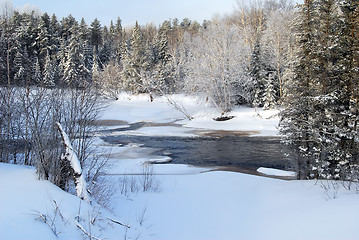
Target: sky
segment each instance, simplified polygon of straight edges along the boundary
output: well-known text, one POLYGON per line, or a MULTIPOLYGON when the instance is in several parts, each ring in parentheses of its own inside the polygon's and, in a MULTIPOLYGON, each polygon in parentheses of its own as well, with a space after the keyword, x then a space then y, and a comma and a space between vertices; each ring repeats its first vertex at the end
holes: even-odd
POLYGON ((216 14, 224 14, 232 12, 236 5, 236 0, 104 0, 100 1, 96 0, 11 0, 15 9, 19 9, 23 7, 39 9, 42 13, 46 12, 51 16, 54 12, 60 20, 70 14, 80 21, 83 16, 89 25, 96 17, 100 21, 102 25, 109 25, 111 20, 115 23, 119 16, 122 20, 122 26, 134 25, 137 19, 142 26, 148 23, 160 24, 165 20, 177 18, 181 21, 183 18, 187 17, 192 20, 196 20, 201 23, 205 20, 210 20, 216 14))

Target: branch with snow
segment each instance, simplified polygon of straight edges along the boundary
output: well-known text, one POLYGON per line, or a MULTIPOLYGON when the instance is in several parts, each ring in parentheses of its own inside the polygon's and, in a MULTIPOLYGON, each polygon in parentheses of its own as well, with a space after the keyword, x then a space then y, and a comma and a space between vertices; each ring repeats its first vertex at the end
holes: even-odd
POLYGON ((94 239, 95 240, 103 240, 101 239, 91 235, 79 222, 76 222, 77 227, 87 236, 88 236, 90 240, 94 239))
POLYGON ((87 192, 87 185, 85 180, 82 174, 82 171, 80 163, 78 158, 73 148, 69 138, 65 131, 63 129, 60 123, 57 122, 56 124, 63 140, 63 142, 65 149, 65 154, 62 155, 62 159, 69 162, 73 171, 73 175, 75 182, 76 192, 78 197, 86 201, 86 202, 90 202, 90 198, 87 192))

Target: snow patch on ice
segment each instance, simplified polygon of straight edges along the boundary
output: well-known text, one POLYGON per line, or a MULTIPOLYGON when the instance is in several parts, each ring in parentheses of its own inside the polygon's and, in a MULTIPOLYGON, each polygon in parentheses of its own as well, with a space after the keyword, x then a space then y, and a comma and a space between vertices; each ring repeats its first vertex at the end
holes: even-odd
POLYGON ((281 170, 270 168, 261 167, 257 169, 257 172, 264 173, 262 174, 273 176, 290 177, 295 177, 296 175, 296 173, 291 171, 287 171, 281 170))

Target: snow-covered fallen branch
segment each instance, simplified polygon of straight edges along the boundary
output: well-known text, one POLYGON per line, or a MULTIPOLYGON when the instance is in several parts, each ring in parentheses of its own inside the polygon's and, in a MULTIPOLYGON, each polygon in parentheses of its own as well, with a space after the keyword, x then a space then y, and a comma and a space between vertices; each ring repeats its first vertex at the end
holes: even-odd
POLYGON ((72 145, 68 136, 64 130, 63 129, 60 123, 57 122, 56 124, 63 140, 63 142, 65 149, 65 154, 62 155, 62 159, 69 162, 73 171, 73 175, 75 183, 76 191, 78 197, 86 201, 86 202, 90 202, 90 198, 87 192, 87 185, 83 175, 82 176, 82 171, 80 163, 78 158, 76 154, 73 149, 72 145))

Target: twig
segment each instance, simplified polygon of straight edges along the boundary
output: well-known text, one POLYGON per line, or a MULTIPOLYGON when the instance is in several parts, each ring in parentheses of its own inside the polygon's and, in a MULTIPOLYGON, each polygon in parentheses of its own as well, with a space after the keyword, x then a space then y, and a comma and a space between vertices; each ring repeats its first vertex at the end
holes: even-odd
POLYGON ((103 240, 99 238, 93 236, 84 229, 84 226, 83 228, 79 222, 76 222, 77 227, 87 236, 91 239, 99 240, 103 240))
POLYGON ((131 226, 124 224, 116 220, 112 219, 108 217, 107 218, 107 219, 114 223, 118 224, 125 227, 129 229, 130 227, 131 229, 131 226))
POLYGON ((32 214, 38 216, 35 220, 42 221, 47 225, 48 225, 48 226, 56 237, 57 239, 60 232, 59 232, 56 231, 56 227, 52 221, 52 224, 49 223, 48 218, 46 215, 36 212, 36 213, 32 214))

